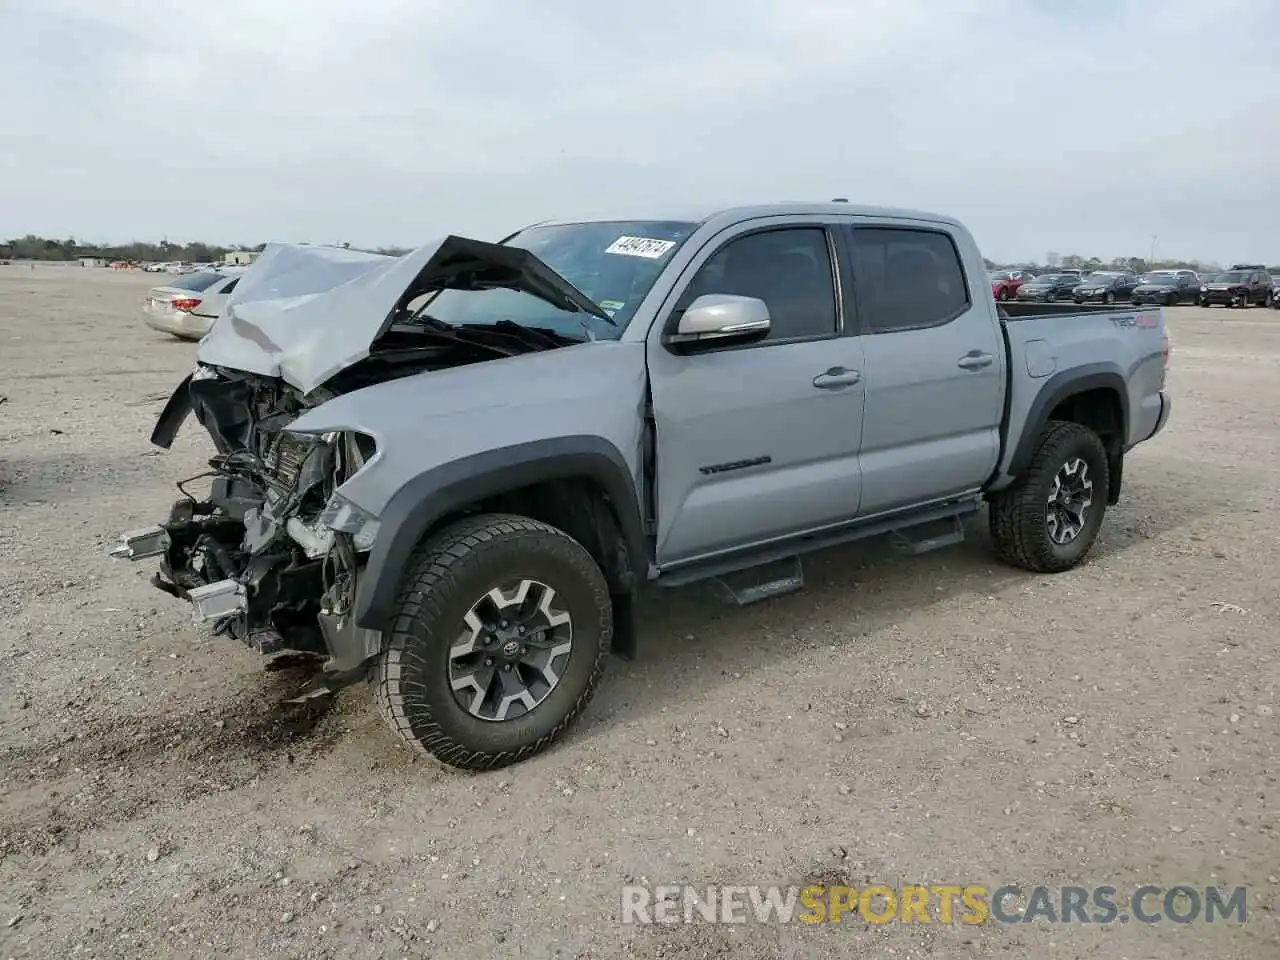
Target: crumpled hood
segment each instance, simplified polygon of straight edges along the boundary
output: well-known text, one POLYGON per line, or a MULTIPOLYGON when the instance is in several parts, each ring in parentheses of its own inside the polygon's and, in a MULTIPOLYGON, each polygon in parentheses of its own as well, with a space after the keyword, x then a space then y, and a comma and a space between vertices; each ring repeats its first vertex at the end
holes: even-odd
POLYGON ((601 309, 528 250, 449 235, 398 258, 331 247, 281 243, 269 244, 229 295, 224 312, 198 347, 197 362, 284 379, 305 395, 344 369, 369 355, 372 345, 390 326, 395 309, 414 298, 439 289, 483 289, 497 286, 523 290, 566 310, 590 313, 612 322, 601 309))

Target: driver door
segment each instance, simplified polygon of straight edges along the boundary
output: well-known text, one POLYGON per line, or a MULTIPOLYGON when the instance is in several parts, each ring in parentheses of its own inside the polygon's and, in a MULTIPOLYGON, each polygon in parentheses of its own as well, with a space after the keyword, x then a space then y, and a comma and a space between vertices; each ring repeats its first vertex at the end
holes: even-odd
POLYGON ((858 460, 863 418, 862 338, 847 335, 839 293, 839 275, 830 228, 820 221, 766 227, 743 224, 709 242, 690 265, 687 282, 673 290, 652 328, 647 346, 656 434, 657 561, 660 566, 679 564, 854 519, 859 507, 861 480, 858 460), (754 344, 704 349, 689 355, 676 354, 663 345, 662 336, 680 310, 705 293, 738 294, 762 299, 770 311, 771 329, 766 339, 754 344))

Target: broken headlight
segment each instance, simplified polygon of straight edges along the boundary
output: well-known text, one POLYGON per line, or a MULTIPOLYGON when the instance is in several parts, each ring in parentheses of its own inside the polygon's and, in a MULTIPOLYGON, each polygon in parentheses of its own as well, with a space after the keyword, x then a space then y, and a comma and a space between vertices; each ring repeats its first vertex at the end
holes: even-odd
POLYGON ((379 519, 349 500, 336 490, 330 497, 319 517, 319 525, 350 536, 357 551, 369 550, 380 526, 379 519))

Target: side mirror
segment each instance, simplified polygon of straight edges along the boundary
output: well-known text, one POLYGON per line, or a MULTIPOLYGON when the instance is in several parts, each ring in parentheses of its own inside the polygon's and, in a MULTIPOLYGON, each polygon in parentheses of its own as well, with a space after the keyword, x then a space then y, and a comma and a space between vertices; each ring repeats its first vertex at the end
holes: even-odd
POLYGON ((687 349, 705 344, 717 346, 751 343, 763 339, 770 331, 771 321, 767 305, 760 299, 729 294, 707 294, 699 297, 680 315, 675 331, 664 336, 664 344, 687 349))

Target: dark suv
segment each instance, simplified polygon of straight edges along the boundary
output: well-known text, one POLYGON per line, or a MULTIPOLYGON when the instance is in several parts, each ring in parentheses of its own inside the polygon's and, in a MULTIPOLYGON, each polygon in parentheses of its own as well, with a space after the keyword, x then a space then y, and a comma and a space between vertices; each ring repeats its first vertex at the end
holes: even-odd
POLYGON ((1202 306, 1220 304, 1244 308, 1257 304, 1271 306, 1273 299, 1272 280, 1265 268, 1255 268, 1251 266, 1241 266, 1212 277, 1201 288, 1199 301, 1202 306))

